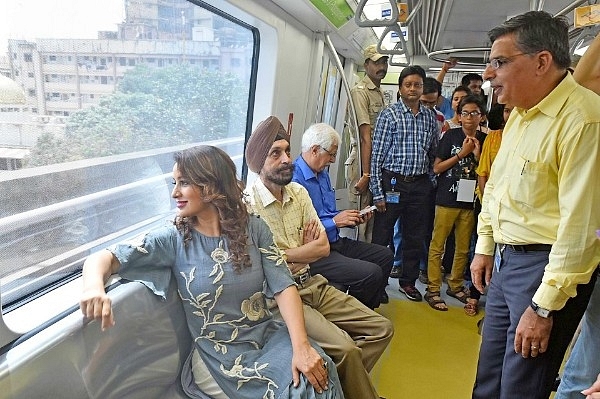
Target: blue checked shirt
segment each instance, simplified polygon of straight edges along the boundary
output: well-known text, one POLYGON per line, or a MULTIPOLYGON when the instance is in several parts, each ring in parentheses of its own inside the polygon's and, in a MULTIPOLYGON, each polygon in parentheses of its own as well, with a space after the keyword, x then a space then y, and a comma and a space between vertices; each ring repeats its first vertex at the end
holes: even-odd
POLYGON ((370 189, 373 195, 373 201, 378 202, 384 199, 385 194, 382 189, 381 178, 383 169, 407 176, 415 176, 427 174, 433 179, 433 166, 434 156, 439 139, 438 134, 438 128, 435 113, 431 110, 421 105, 419 111, 415 116, 402 100, 382 110, 377 120, 373 136, 372 147, 370 189))

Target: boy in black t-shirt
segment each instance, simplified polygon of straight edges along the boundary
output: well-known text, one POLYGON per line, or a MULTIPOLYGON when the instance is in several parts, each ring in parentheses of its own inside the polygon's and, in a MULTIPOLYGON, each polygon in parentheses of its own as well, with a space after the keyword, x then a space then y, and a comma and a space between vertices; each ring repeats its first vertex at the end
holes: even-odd
POLYGON ((453 227, 455 232, 455 251, 451 275, 447 282, 448 284, 447 294, 465 303, 468 297, 464 287, 464 273, 468 258, 469 244, 474 227, 473 204, 475 193, 476 169, 485 135, 477 129, 485 111, 484 105, 477 96, 470 95, 463 98, 457 109, 462 127, 448 130, 443 136, 439 143, 433 168, 438 177, 434 226, 428 259, 428 278, 429 282, 425 299, 433 309, 443 311, 448 309, 440 294, 442 283, 441 263, 444 252, 444 244, 453 227))

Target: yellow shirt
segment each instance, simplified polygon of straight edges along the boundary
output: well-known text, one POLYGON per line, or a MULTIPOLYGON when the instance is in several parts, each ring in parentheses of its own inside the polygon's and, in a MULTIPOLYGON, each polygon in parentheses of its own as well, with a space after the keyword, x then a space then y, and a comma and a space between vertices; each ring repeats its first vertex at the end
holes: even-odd
POLYGON ((491 169, 490 178, 486 185, 478 227, 478 240, 475 252, 492 256, 495 242, 514 245, 535 244, 551 244, 552 248, 542 281, 533 298, 540 307, 552 310, 560 310, 569 298, 576 296, 576 284, 587 283, 600 261, 600 243, 595 232, 600 226, 600 96, 580 86, 569 73, 557 87, 534 107, 528 110, 516 108, 516 112, 512 112, 503 132, 503 142, 491 169))
POLYGON ((296 248, 303 245, 303 228, 306 223, 311 220, 317 220, 320 226, 322 232, 325 230, 320 221, 311 199, 306 189, 298 183, 292 182, 287 185, 283 188, 283 202, 278 201, 268 189, 264 185, 259 177, 247 190, 249 197, 249 210, 261 216, 273 233, 275 243, 282 249, 296 248))
POLYGON ((489 176, 492 164, 499 150, 502 138, 502 130, 493 130, 488 133, 483 145, 479 162, 476 173, 481 176, 489 176))

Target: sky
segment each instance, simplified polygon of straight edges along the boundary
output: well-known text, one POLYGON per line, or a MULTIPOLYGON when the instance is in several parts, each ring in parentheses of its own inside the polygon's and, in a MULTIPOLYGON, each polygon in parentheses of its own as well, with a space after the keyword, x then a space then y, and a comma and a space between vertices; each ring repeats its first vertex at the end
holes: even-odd
POLYGON ((124 0, 0 0, 0 55, 5 55, 8 39, 22 39, 33 40, 37 38, 97 38, 97 30, 105 30, 116 31, 118 23, 124 20, 124 0))

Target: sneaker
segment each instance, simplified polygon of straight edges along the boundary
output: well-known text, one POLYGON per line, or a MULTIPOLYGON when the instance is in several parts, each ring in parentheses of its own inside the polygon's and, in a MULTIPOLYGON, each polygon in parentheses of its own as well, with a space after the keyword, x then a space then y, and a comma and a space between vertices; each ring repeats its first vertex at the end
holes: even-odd
POLYGON ((427 285, 429 284, 428 275, 427 277, 427 273, 428 272, 420 270, 418 279, 422 284, 427 285))
POLYGON ((393 266, 390 273, 389 277, 394 278, 399 278, 401 273, 401 267, 399 266, 393 266))
POLYGON ((389 302, 389 298, 388 294, 384 291, 381 295, 380 299, 380 303, 383 304, 388 304, 389 302))
POLYGON ((422 299, 422 295, 414 285, 406 285, 404 286, 400 286, 399 291, 404 294, 409 300, 418 302, 423 300, 422 299))

